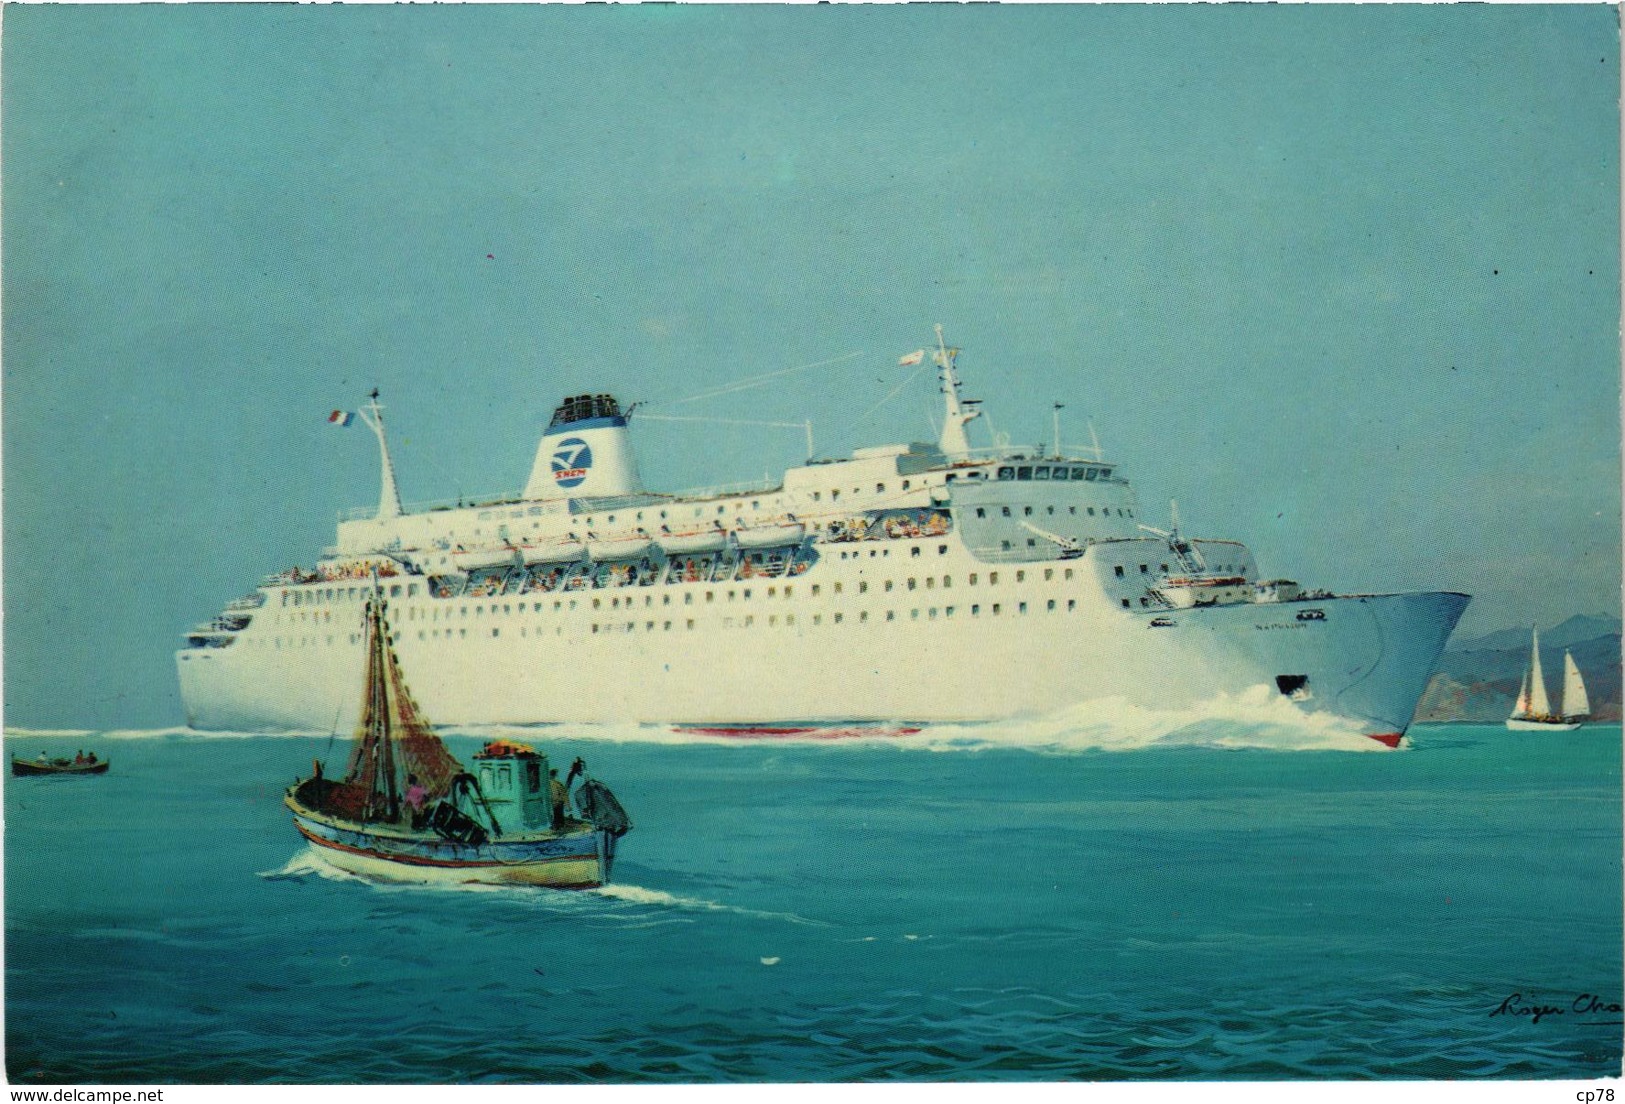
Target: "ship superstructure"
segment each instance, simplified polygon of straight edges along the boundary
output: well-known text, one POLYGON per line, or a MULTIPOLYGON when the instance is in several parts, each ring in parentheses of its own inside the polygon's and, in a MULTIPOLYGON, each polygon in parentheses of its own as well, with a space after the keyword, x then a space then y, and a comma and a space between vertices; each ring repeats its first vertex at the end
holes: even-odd
POLYGON ((344 717, 363 661, 364 605, 375 575, 395 610, 393 639, 427 711, 446 724, 628 721, 766 726, 789 722, 982 720, 1112 698, 1178 708, 1262 684, 1302 707, 1351 718, 1384 743, 1398 744, 1441 648, 1469 599, 1458 593, 1335 596, 1283 579, 1261 580, 1250 551, 1237 541, 1193 538, 1144 525, 1130 483, 1098 449, 971 448, 965 429, 979 407, 961 396, 955 356, 938 332, 935 353, 946 416, 939 441, 858 449, 849 457, 795 466, 773 483, 672 495, 645 491, 632 448, 628 413, 608 394, 566 398, 548 424, 523 493, 496 501, 401 509, 376 394, 364 415, 379 439, 385 480, 379 508, 341 519, 336 542, 311 569, 279 572, 189 635, 176 660, 189 724, 206 729, 325 729, 344 717))

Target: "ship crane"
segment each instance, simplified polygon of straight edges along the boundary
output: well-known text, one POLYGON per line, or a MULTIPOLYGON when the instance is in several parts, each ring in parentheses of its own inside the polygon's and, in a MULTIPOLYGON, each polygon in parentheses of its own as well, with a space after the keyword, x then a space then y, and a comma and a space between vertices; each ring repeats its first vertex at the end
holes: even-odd
POLYGON ((1171 550, 1187 575, 1198 575, 1206 573, 1208 569, 1198 549, 1192 543, 1179 536, 1180 522, 1176 500, 1170 500, 1171 529, 1165 530, 1139 523, 1138 528, 1165 538, 1171 550))
POLYGON ((1023 521, 1023 527, 1036 534, 1055 543, 1061 550, 1060 559, 1073 559, 1083 556, 1086 550, 1084 545, 1075 539, 1062 536, 1049 532, 1029 522, 1023 521))

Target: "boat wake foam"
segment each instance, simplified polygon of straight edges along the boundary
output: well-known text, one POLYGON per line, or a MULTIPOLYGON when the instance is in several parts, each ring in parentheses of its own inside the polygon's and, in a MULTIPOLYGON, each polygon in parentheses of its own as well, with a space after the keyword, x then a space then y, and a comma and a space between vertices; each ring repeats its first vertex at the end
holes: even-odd
POLYGON ((857 746, 869 745, 937 751, 955 751, 1012 748, 1058 753, 1134 750, 1177 746, 1282 750, 1386 751, 1385 747, 1364 734, 1358 722, 1323 712, 1306 712, 1270 687, 1259 685, 1187 707, 1160 709, 1136 705, 1121 697, 1084 702, 1047 714, 987 722, 943 723, 904 727, 898 724, 811 723, 783 726, 770 740, 754 739, 743 733, 719 734, 718 730, 650 724, 576 724, 547 727, 499 725, 460 728, 458 732, 492 738, 604 741, 623 743, 745 745, 758 743, 857 746), (782 728, 804 728, 802 733, 783 733, 782 728))
MULTIPOLYGON (((475 883, 425 883, 379 882, 341 869, 331 864, 314 848, 306 847, 278 869, 259 872, 258 876, 269 881, 302 881, 313 876, 331 881, 358 883, 389 892, 421 891, 494 894, 526 902, 541 902, 554 908, 594 908, 632 906, 647 909, 693 912, 721 912, 812 926, 824 926, 824 922, 785 912, 759 910, 632 885, 615 883, 588 890, 554 890, 532 886, 509 886, 475 883)), ((634 924, 645 912, 622 918, 634 924)))

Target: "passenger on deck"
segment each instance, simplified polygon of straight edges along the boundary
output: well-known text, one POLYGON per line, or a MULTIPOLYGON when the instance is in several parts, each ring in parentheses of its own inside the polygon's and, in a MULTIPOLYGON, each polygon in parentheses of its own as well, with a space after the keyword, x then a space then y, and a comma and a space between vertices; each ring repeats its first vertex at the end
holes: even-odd
POLYGON ((82 749, 77 752, 74 762, 77 765, 81 765, 85 763, 85 755, 82 749))

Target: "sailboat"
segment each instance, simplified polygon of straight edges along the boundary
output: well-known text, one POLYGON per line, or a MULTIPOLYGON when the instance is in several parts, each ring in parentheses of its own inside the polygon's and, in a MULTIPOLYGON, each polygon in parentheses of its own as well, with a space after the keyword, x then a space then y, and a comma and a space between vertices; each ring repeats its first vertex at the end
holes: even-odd
POLYGON ((333 866, 365 877, 408 882, 470 882, 590 888, 609 882, 617 841, 632 826, 622 807, 605 785, 586 776, 584 763, 578 758, 562 784, 544 756, 529 746, 505 740, 488 742, 474 758, 477 774, 466 771, 422 715, 406 684, 389 638, 387 603, 377 589, 366 606, 367 656, 364 698, 344 779, 328 779, 319 760, 312 778, 299 780, 284 795, 297 829, 333 866))
POLYGON ((1549 701, 1540 658, 1538 630, 1532 630, 1531 663, 1525 671, 1515 709, 1506 722, 1508 729, 1521 730, 1569 731, 1579 728, 1589 717, 1589 701, 1581 674, 1569 651, 1565 650, 1563 690, 1559 708, 1554 709, 1549 701))

